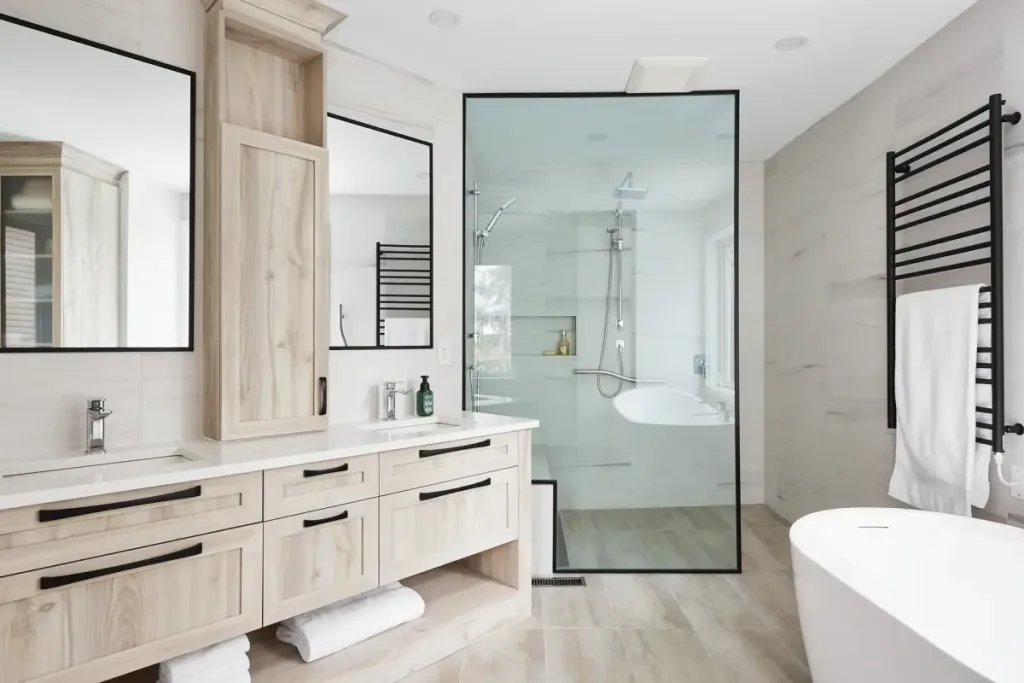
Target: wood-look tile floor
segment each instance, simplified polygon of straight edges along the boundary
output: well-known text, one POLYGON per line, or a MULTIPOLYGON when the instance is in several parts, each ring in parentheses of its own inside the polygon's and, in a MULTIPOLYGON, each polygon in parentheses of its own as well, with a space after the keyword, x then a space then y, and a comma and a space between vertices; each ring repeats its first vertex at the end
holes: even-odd
MULTIPOLYGON (((762 506, 743 506, 741 527, 744 551, 743 575, 589 575, 586 588, 534 588, 534 613, 526 621, 497 633, 404 680, 414 683, 811 683, 800 633, 789 559, 788 528, 762 506)), ((713 525, 711 508, 695 513, 704 526, 713 525)), ((636 526, 653 523, 633 520, 618 532, 641 533, 636 526)), ((673 531, 655 528, 643 531, 673 531)))

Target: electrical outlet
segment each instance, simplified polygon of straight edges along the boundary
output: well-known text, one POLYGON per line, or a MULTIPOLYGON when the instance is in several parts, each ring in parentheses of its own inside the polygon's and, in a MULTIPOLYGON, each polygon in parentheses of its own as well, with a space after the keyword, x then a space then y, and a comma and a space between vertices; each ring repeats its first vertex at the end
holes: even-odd
POLYGON ((452 348, 449 340, 444 339, 439 341, 437 346, 438 360, 439 365, 444 366, 450 366, 452 363, 452 348))
POLYGON ((1010 471, 1011 481, 1020 484, 1010 488, 1012 498, 1024 500, 1024 467, 1020 466, 1010 466, 1010 471))

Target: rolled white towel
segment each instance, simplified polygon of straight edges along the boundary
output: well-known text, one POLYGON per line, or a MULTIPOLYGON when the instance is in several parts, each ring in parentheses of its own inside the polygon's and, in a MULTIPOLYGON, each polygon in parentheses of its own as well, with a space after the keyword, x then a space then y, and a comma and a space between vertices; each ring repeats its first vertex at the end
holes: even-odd
POLYGON ((11 198, 11 208, 15 210, 36 211, 47 211, 52 209, 52 200, 46 196, 39 197, 24 195, 16 195, 11 198))
MULTIPOLYGON (((230 670, 223 668, 217 668, 208 675, 204 674, 196 678, 188 678, 184 683, 251 683, 251 675, 249 671, 230 670)), ((159 677, 156 683, 168 683, 163 677, 159 677)))
POLYGON ((282 622, 276 632, 277 638, 296 647, 304 661, 311 662, 357 644, 386 631, 421 617, 425 611, 425 602, 416 592, 396 582, 358 596, 343 600, 282 622))
POLYGON ((246 654, 249 649, 249 639, 244 635, 165 661, 159 665, 159 679, 161 683, 198 683, 205 680, 208 672, 224 668, 232 671, 231 675, 224 678, 226 680, 237 673, 248 672, 249 662, 246 654))

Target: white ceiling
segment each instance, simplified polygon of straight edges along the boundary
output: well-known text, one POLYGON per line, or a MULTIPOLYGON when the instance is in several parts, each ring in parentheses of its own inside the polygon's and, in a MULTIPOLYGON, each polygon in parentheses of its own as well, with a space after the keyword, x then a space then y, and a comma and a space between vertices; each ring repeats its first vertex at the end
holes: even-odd
POLYGON ((430 148, 425 144, 405 139, 331 117, 327 121, 327 144, 330 154, 330 194, 421 195, 429 194, 430 148))
POLYGON ((647 57, 682 56, 708 57, 711 61, 690 81, 692 89, 738 89, 742 90, 741 153, 743 160, 764 160, 878 77, 977 0, 515 0, 325 0, 350 15, 330 36, 335 43, 464 92, 623 91, 635 59, 647 57), (430 12, 441 7, 461 15, 461 25, 452 30, 441 30, 427 21, 430 12), (812 42, 801 51, 785 53, 773 49, 777 40, 790 35, 807 35, 812 42))
POLYGON ((623 200, 624 208, 642 210, 693 210, 731 196, 734 177, 734 97, 730 95, 693 95, 682 97, 522 98, 472 98, 467 102, 468 152, 473 161, 471 174, 478 182, 485 210, 515 194, 521 199, 510 211, 540 212, 554 207, 561 211, 610 211, 618 201, 612 195, 628 171, 634 173, 633 185, 650 190, 645 200, 623 200), (605 137, 599 141, 587 140, 595 133, 605 137))
POLYGON ((188 192, 190 187, 191 109, 189 76, 0 20, 0 130, 0 136, 66 142, 175 192, 188 192))

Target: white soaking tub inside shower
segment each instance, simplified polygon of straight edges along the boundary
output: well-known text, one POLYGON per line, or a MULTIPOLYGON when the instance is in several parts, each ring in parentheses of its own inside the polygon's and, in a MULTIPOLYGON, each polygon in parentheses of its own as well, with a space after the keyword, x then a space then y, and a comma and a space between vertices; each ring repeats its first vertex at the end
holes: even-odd
POLYGON ((980 520, 915 510, 852 508, 815 513, 798 520, 790 530, 794 573, 801 625, 814 683, 1010 683, 1024 680, 1024 530, 980 520))

